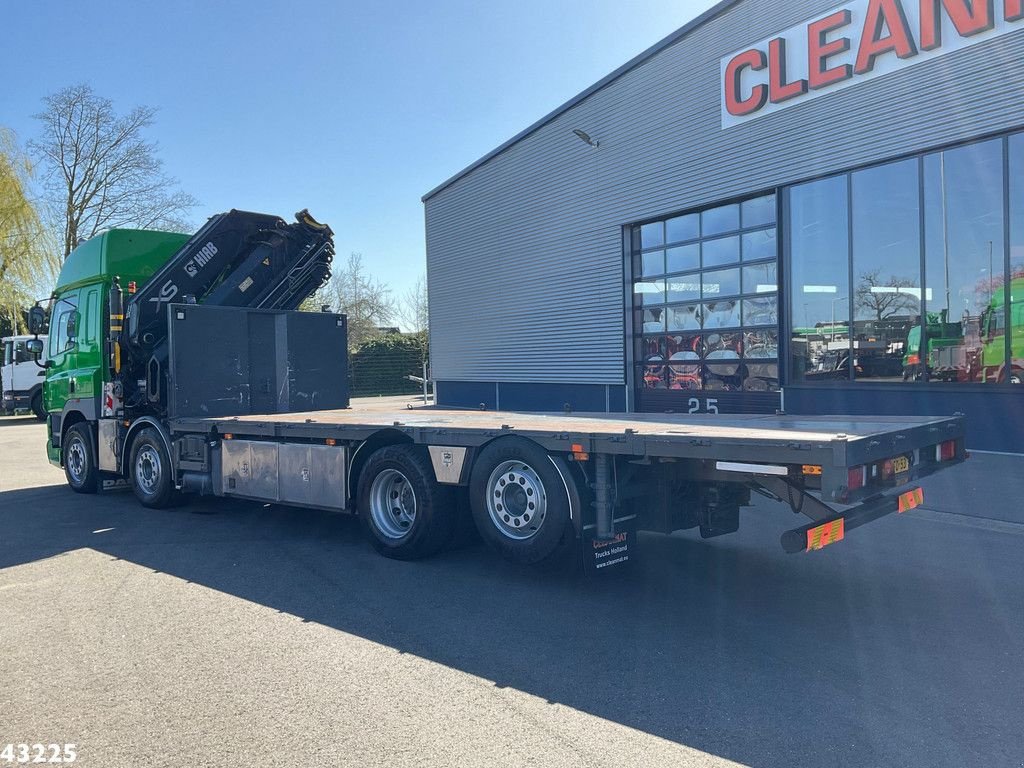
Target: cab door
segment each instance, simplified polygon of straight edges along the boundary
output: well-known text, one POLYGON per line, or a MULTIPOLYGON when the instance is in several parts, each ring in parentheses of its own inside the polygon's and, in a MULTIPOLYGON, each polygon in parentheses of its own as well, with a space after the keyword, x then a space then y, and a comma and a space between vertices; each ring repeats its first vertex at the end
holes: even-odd
POLYGON ((68 385, 74 390, 73 397, 89 398, 99 393, 103 388, 100 380, 102 357, 103 319, 99 311, 100 301, 100 287, 95 285, 81 288, 79 292, 78 313, 79 324, 75 336, 75 373, 68 385))
POLYGON ((49 368, 44 389, 44 402, 47 412, 61 412, 69 399, 78 397, 76 380, 78 359, 77 350, 77 333, 81 324, 78 312, 79 290, 73 290, 66 293, 52 303, 49 337, 49 358, 52 364, 49 368))

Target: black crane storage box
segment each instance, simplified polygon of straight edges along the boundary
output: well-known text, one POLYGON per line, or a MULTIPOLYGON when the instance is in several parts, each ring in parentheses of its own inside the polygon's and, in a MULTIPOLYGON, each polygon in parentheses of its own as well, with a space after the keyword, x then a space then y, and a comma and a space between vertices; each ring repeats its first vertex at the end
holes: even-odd
POLYGON ((347 374, 347 331, 345 315, 198 305, 170 305, 169 311, 168 415, 172 417, 207 417, 298 412, 343 408, 349 405, 347 374))

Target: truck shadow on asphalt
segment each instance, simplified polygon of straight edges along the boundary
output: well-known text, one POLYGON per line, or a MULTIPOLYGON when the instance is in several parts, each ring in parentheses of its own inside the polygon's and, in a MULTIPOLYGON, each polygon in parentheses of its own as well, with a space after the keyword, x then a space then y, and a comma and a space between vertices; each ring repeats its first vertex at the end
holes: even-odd
POLYGON ((708 543, 689 536, 643 536, 641 561, 630 570, 596 577, 518 569, 494 558, 480 543, 410 564, 379 558, 364 540, 357 519, 315 512, 209 499, 166 511, 145 510, 126 492, 84 497, 55 486, 0 493, 0 569, 41 560, 84 547, 371 640, 520 691, 743 764, 830 765, 930 765, 1001 764, 1019 753, 1022 724, 1019 677, 992 659, 1019 658, 1024 630, 1024 587, 1005 578, 1019 571, 1022 538, 951 526, 915 527, 914 521, 895 518, 880 521, 857 540, 815 555, 786 556, 778 549, 777 534, 793 523, 790 513, 767 508, 745 519, 741 533, 708 543))

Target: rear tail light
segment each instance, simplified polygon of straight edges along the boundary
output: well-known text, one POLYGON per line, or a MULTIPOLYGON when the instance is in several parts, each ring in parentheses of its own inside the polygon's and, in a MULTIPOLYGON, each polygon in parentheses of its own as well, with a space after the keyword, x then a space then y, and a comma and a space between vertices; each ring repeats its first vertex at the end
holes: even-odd
POLYGON ((941 462, 952 460, 956 454, 956 442, 952 440, 946 441, 936 446, 936 461, 941 462))
POLYGON ((866 467, 862 465, 848 469, 848 480, 847 485, 848 491, 853 491, 862 488, 866 483, 866 467))

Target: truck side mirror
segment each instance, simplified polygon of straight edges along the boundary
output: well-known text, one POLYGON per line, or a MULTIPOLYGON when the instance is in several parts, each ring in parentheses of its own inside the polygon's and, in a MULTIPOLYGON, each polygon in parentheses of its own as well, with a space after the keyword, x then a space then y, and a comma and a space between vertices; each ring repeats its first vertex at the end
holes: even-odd
POLYGON ((28 318, 29 332, 35 336, 42 332, 45 326, 45 311, 41 306, 37 305, 29 309, 28 318))
POLYGON ((73 311, 69 314, 66 327, 66 335, 68 342, 72 342, 76 339, 77 323, 77 312, 73 311))
POLYGON ((25 342, 26 351, 35 358, 38 359, 43 352, 44 345, 41 339, 30 339, 25 342))

